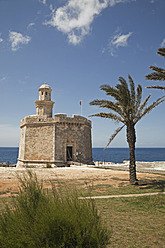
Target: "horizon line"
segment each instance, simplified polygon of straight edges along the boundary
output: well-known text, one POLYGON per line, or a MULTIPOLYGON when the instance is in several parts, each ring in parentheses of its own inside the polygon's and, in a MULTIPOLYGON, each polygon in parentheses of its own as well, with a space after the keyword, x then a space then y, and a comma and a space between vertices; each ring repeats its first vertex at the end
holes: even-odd
MULTIPOLYGON (((135 149, 140 148, 145 148, 143 149, 148 148, 165 148, 165 147, 162 146, 158 147, 159 146, 155 147, 157 146, 153 147, 149 147, 145 146, 147 147, 143 147, 137 146, 139 147, 135 147, 135 149)), ((125 148, 129 149, 129 147, 109 147, 105 149, 120 149, 124 148, 125 150, 125 148)), ((19 146, 0 146, 0 148, 19 148, 19 146)), ((92 147, 92 149, 96 149, 98 148, 101 149, 99 148, 103 149, 105 148, 101 146, 99 147, 92 147)))

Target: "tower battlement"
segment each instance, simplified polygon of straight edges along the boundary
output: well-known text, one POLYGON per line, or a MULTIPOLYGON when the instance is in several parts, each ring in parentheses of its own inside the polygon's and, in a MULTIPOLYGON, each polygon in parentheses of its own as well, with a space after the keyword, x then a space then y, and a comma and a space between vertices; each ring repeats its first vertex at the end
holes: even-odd
POLYGON ((39 125, 46 124, 51 124, 56 123, 67 124, 84 125, 89 126, 87 127, 91 128, 91 121, 84 117, 77 115, 72 115, 72 117, 70 117, 65 114, 55 114, 54 117, 37 116, 37 115, 26 116, 25 118, 21 120, 21 128, 26 125, 30 125, 39 124, 39 125))

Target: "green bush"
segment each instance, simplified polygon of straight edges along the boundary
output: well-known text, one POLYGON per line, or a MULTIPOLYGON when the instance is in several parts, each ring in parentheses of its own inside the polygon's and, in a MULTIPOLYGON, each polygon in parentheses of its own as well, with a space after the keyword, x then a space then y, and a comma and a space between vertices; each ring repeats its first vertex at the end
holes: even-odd
POLYGON ((14 199, 12 206, 7 206, 4 212, 0 216, 0 248, 52 248, 70 248, 74 247, 81 248, 88 248, 92 247, 95 248, 99 247, 101 248, 105 247, 108 242, 108 236, 107 229, 102 224, 93 200, 79 200, 78 195, 76 190, 68 190, 68 192, 59 191, 52 183, 52 194, 46 194, 43 190, 42 184, 39 184, 36 175, 29 171, 21 178, 19 178, 21 184, 18 197, 14 199))
POLYGON ((47 163, 46 168, 52 168, 52 165, 49 163, 47 163))

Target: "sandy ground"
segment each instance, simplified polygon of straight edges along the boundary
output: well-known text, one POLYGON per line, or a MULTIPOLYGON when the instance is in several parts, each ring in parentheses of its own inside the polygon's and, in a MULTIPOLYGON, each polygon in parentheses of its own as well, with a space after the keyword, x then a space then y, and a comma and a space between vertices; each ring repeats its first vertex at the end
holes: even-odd
MULTIPOLYGON (((35 172, 39 180, 43 180, 45 189, 51 187, 50 180, 54 181, 58 179, 60 180, 69 181, 73 183, 78 183, 82 185, 82 187, 86 183, 101 184, 109 184, 114 187, 118 187, 121 182, 126 186, 129 182, 129 172, 120 170, 109 169, 97 168, 92 168, 85 166, 70 166, 72 167, 50 168, 42 168, 30 169, 35 172)), ((17 176, 18 175, 20 176, 27 171, 25 168, 6 168, 0 167, 0 198, 8 196, 18 191, 18 187, 19 183, 17 176)), ((160 175, 147 173, 137 173, 138 179, 146 178, 151 179, 155 179, 160 178, 160 175)))

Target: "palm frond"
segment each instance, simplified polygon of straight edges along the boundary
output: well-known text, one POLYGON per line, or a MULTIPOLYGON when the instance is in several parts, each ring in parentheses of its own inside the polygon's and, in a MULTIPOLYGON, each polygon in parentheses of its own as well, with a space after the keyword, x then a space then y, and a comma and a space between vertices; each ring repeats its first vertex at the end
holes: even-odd
POLYGON ((157 52, 157 54, 161 55, 161 56, 165 57, 165 48, 159 48, 157 52))
POLYGON ((130 97, 131 99, 130 93, 127 82, 126 81, 123 77, 119 77, 120 84, 117 84, 116 87, 119 91, 121 99, 120 102, 124 107, 129 106, 130 106, 130 97))
POLYGON ((149 68, 159 73, 160 73, 164 74, 165 72, 165 70, 162 68, 155 66, 149 66, 149 68))
POLYGON ((127 82, 126 81, 123 77, 119 77, 119 81, 124 88, 128 91, 129 91, 127 82))
POLYGON ((151 94, 148 95, 148 96, 142 103, 139 107, 136 115, 137 117, 137 119, 140 115, 142 111, 145 107, 147 105, 149 98, 150 100, 151 94))
POLYGON ((131 94, 131 106, 132 104, 135 105, 135 85, 133 81, 133 80, 130 75, 128 75, 130 88, 131 92, 130 90, 131 94))
POLYGON ((123 122, 122 118, 119 116, 115 114, 111 113, 101 113, 103 112, 96 114, 88 116, 91 117, 99 117, 112 119, 114 121, 119 122, 123 122))
POLYGON ((165 81, 165 73, 160 73, 154 72, 146 76, 147 81, 148 80, 161 81, 165 81))
POLYGON ((101 106, 104 102, 106 100, 101 100, 97 99, 92 101, 88 104, 92 105, 96 105, 101 106))
POLYGON ((110 85, 105 84, 100 86, 100 90, 102 90, 106 92, 106 95, 108 95, 114 98, 115 100, 120 101, 120 95, 118 90, 110 86, 110 85))
POLYGON ((156 71, 152 73, 147 75, 146 78, 148 80, 163 81, 165 81, 165 70, 162 68, 157 67, 153 66, 149 66, 149 68, 153 70, 154 71, 156 71))
MULTIPOLYGON (((146 75, 146 79, 148 80, 161 81, 165 81, 165 69, 158 67, 154 66, 150 66, 148 67, 154 71, 154 72, 150 74, 146 75)), ((161 56, 165 57, 165 48, 159 48, 157 52, 157 54, 161 55, 161 56)), ((153 88, 152 86, 151 88, 153 88)), ((156 87, 155 89, 157 89, 156 87)))
POLYGON ((136 111, 136 96, 135 89, 135 85, 133 81, 133 80, 130 75, 128 75, 130 88, 130 100, 131 114, 131 118, 132 118, 134 119, 136 111))
POLYGON ((115 131, 111 137, 110 138, 107 144, 104 149, 105 150, 113 140, 116 136, 122 129, 125 125, 124 123, 124 125, 115 130, 115 131))
POLYGON ((96 105, 100 107, 98 108, 105 108, 110 109, 116 112, 121 116, 124 117, 122 110, 119 105, 120 104, 111 101, 105 100, 99 100, 97 99, 95 100, 91 102, 90 101, 90 105, 96 105))
POLYGON ((159 98, 149 106, 144 109, 143 110, 139 115, 138 117, 137 115, 137 118, 135 122, 135 124, 144 116, 157 106, 161 103, 165 101, 165 99, 162 98, 165 98, 165 94, 163 97, 159 98))
POLYGON ((135 109, 135 113, 137 113, 139 107, 141 102, 142 96, 142 86, 139 84, 136 90, 136 100, 135 109))
POLYGON ((145 88, 158 89, 165 90, 165 86, 148 86, 145 88))

